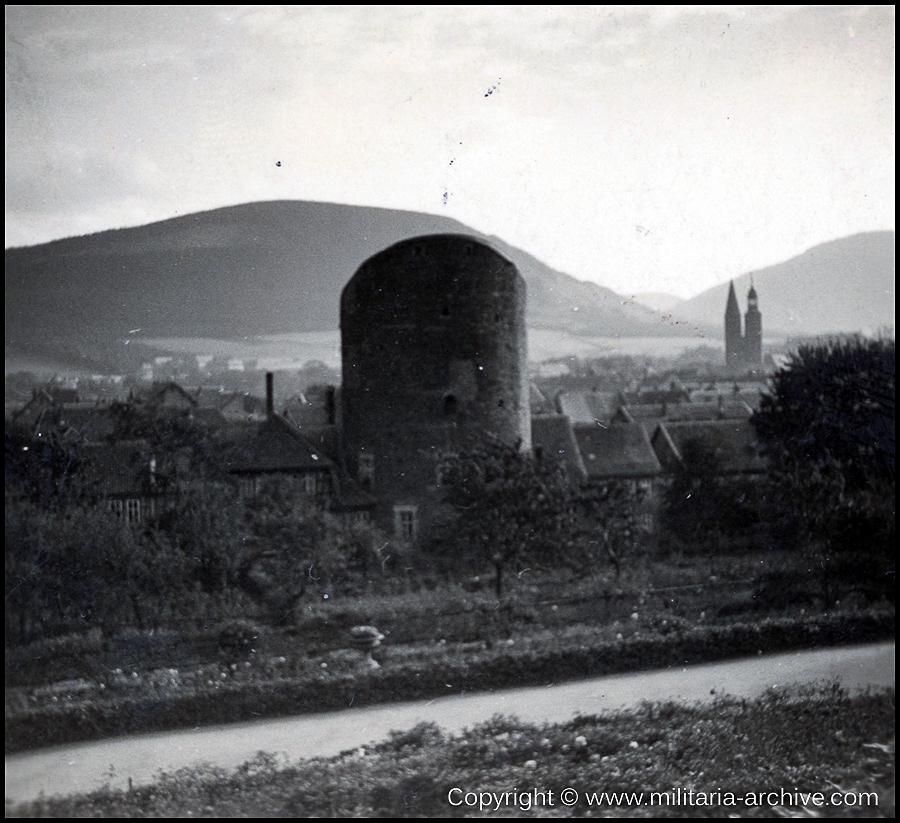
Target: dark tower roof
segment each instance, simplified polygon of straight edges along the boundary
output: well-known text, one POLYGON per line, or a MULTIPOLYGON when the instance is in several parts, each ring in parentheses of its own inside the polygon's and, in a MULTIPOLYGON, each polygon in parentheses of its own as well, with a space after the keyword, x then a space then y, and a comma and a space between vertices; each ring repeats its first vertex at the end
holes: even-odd
POLYGON ((733 281, 730 282, 726 308, 726 317, 733 314, 740 316, 740 310, 738 304, 733 281))

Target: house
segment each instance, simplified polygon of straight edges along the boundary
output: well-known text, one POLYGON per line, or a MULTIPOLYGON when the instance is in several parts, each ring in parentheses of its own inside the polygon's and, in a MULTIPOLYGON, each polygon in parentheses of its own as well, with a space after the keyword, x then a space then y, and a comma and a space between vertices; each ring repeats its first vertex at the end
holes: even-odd
POLYGON ((600 485, 615 483, 626 488, 638 506, 638 522, 644 530, 652 529, 658 497, 658 487, 663 477, 662 467, 653 449, 646 429, 639 423, 618 423, 607 427, 596 425, 579 425, 574 428, 574 433, 587 474, 588 482, 600 485))
POLYGON ((156 382, 151 387, 134 398, 136 402, 161 409, 174 409, 188 411, 197 408, 198 404, 196 399, 187 391, 174 381, 156 382))
POLYGON ((217 434, 218 462, 222 470, 237 481, 240 493, 245 499, 258 495, 266 479, 290 479, 296 480, 304 496, 321 504, 348 522, 368 521, 376 500, 348 476, 336 461, 304 435, 298 426, 274 411, 273 377, 270 372, 266 377, 266 416, 264 420, 229 424, 217 434))
POLYGON ((122 440, 108 443, 85 445, 81 451, 82 475, 88 490, 99 498, 102 506, 127 525, 138 526, 145 524, 161 513, 164 500, 174 493, 170 478, 161 478, 157 471, 157 460, 151 445, 146 440, 122 440))
POLYGON ((193 395, 197 405, 197 413, 206 412, 215 411, 223 420, 232 421, 263 420, 266 416, 265 404, 260 399, 246 392, 232 392, 221 389, 213 389, 200 387, 193 395))
POLYGON ((651 439, 651 443, 663 469, 668 472, 677 471, 684 463, 685 450, 696 444, 714 457, 719 472, 725 475, 760 475, 766 471, 766 463, 754 428, 748 417, 728 420, 700 421, 663 421, 657 427, 651 439))
POLYGON ((531 426, 534 455, 539 460, 558 460, 566 471, 571 481, 578 483, 582 482, 588 477, 570 420, 566 415, 536 415, 532 417, 531 426))
POLYGON ((626 481, 637 491, 651 492, 653 483, 662 475, 662 467, 645 428, 640 423, 621 423, 606 427, 595 425, 578 425, 574 427, 574 434, 589 480, 602 482, 613 481, 626 481))
POLYGON ((556 400, 556 408, 559 413, 568 417, 574 425, 599 423, 608 424, 621 406, 627 402, 623 394, 617 391, 610 392, 588 391, 567 391, 558 393, 556 400))
POLYGON ((747 420, 753 415, 753 410, 749 404, 742 399, 726 399, 720 396, 715 402, 694 402, 679 404, 669 409, 663 419, 675 422, 722 420, 747 420))

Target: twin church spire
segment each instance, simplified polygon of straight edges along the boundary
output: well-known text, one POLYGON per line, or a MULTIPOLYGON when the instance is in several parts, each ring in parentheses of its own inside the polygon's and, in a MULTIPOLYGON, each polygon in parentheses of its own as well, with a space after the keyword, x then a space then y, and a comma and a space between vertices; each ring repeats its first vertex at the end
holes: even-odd
POLYGON ((733 281, 729 285, 725 314, 725 342, 726 364, 728 368, 740 371, 758 369, 762 363, 762 325, 761 314, 758 307, 758 295, 752 282, 747 298, 748 308, 742 320, 733 281))

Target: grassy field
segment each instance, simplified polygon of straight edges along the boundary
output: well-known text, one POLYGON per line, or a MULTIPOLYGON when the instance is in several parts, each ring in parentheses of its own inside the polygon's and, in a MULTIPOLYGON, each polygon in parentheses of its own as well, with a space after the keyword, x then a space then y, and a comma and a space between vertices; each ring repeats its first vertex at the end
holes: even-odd
POLYGON ((98 631, 51 638, 6 650, 5 744, 7 752, 137 732, 343 708, 351 698, 360 706, 443 695, 449 682, 470 693, 757 654, 883 640, 894 636, 894 606, 846 603, 827 614, 813 604, 801 587, 778 584, 773 595, 759 588, 759 558, 747 556, 632 565, 617 579, 554 573, 521 575, 498 601, 489 579, 457 584, 444 582, 400 593, 308 599, 292 625, 278 628, 246 621, 206 622, 176 630, 140 631, 129 629, 110 636, 98 631), (374 650, 375 667, 351 642, 352 628, 372 624, 385 635, 383 644, 374 650))
MULTIPOLYGON (((230 645, 225 648, 213 646, 212 659, 183 648, 181 664, 173 664, 180 636, 134 637, 119 645, 95 636, 79 650, 75 639, 60 639, 42 652, 55 655, 56 666, 81 665, 81 676, 6 689, 6 750, 11 751, 138 732, 344 708, 352 698, 356 705, 371 705, 445 695, 448 684, 470 693, 676 665, 684 665, 763 653, 883 640, 894 636, 893 609, 869 609, 827 615, 803 614, 747 621, 734 619, 688 621, 649 610, 606 622, 553 626, 502 619, 500 632, 485 618, 479 640, 463 632, 480 613, 463 611, 457 632, 445 619, 440 627, 447 637, 393 643, 374 650, 375 666, 363 652, 351 648, 342 627, 333 635, 344 639, 338 648, 318 645, 313 621, 306 636, 274 630, 256 636, 249 626, 243 642, 233 643, 242 635, 229 628, 230 645), (134 666, 113 665, 128 653, 134 666), (61 650, 66 643, 71 647, 68 655, 61 650)), ((338 611, 331 615, 339 627, 355 624, 357 603, 340 619, 338 611)), ((331 636, 334 625, 326 621, 318 640, 331 636)), ((8 676, 18 662, 7 657, 8 676)))
POLYGON ((636 710, 577 718, 566 724, 535 726, 502 716, 455 736, 427 723, 378 743, 330 758, 286 764, 264 753, 232 772, 204 768, 183 770, 131 791, 104 790, 90 795, 36 802, 7 809, 7 817, 842 817, 894 817, 894 692, 850 694, 835 685, 799 690, 774 690, 756 701, 723 697, 708 705, 645 704, 636 710))

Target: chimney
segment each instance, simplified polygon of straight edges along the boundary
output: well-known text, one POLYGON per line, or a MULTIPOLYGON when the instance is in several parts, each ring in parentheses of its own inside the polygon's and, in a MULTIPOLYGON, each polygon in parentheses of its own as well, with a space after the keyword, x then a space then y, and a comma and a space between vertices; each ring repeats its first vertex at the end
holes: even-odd
POLYGON ((335 386, 329 385, 326 392, 326 407, 327 423, 330 425, 334 425, 336 421, 336 390, 335 386))
POLYGON ((274 376, 272 372, 266 372, 266 413, 267 417, 272 417, 274 414, 274 376))

